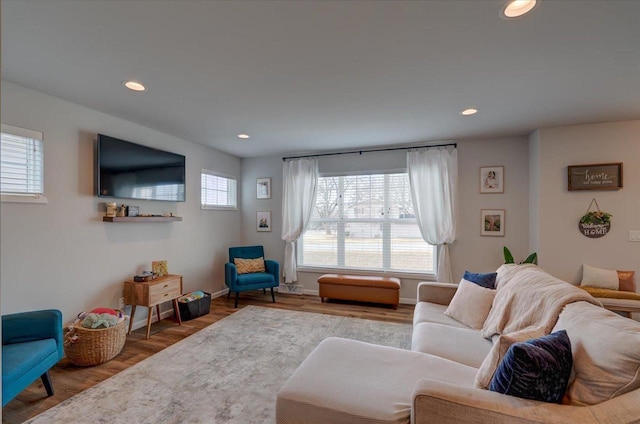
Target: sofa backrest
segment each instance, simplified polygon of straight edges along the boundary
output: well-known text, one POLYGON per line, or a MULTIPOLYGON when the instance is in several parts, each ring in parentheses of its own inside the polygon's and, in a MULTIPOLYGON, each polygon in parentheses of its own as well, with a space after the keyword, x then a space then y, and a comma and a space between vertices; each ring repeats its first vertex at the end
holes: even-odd
POLYGON ((575 405, 595 405, 623 394, 640 388, 640 323, 586 302, 576 302, 567 305, 561 313, 553 331, 566 330, 571 342, 573 361, 572 373, 568 388, 563 402, 575 405))
POLYGON ((261 257, 264 257, 264 251, 263 246, 259 245, 255 246, 249 246, 233 247, 229 248, 229 262, 233 263, 235 258, 238 257, 244 259, 253 259, 261 257))

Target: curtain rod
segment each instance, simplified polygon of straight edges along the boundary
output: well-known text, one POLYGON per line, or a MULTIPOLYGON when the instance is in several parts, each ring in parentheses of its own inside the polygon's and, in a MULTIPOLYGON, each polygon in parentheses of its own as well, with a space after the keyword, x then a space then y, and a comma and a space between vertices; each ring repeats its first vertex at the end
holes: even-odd
POLYGON ((283 161, 294 159, 328 156, 338 155, 353 154, 359 154, 373 152, 405 150, 428 148, 444 147, 451 146, 457 147, 457 143, 447 143, 445 144, 425 145, 421 146, 401 147, 391 148, 373 149, 352 151, 329 153, 323 153, 306 155, 287 157, 282 158, 283 161))

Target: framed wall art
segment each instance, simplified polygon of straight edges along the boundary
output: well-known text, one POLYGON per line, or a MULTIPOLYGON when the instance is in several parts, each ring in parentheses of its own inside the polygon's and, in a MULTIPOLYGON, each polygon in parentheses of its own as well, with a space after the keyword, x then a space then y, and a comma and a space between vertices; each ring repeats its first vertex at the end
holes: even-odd
POLYGON ((622 163, 606 163, 602 164, 593 164, 568 166, 568 191, 587 190, 620 190, 623 186, 623 176, 622 163))
POLYGON ((490 167, 480 167, 480 193, 504 193, 504 166, 492 166, 490 167))
POLYGON ((271 211, 258 211, 257 214, 256 230, 259 232, 271 232, 271 211))
POLYGON ((505 209, 481 209, 481 236, 505 236, 505 209))
POLYGON ((271 178, 257 178, 257 199, 271 199, 271 178))

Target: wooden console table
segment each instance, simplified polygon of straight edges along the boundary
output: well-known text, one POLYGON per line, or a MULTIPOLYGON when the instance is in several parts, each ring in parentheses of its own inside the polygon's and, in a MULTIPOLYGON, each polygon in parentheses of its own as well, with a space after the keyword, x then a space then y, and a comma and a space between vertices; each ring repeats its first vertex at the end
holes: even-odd
POLYGON ((149 307, 147 320, 146 339, 150 338, 150 330, 153 312, 153 306, 156 306, 156 312, 159 322, 160 318, 159 304, 172 300, 174 313, 180 326, 181 320, 177 302, 182 293, 182 276, 170 274, 147 282, 124 281, 124 303, 132 305, 131 315, 128 334, 131 334, 132 326, 137 305, 149 307))

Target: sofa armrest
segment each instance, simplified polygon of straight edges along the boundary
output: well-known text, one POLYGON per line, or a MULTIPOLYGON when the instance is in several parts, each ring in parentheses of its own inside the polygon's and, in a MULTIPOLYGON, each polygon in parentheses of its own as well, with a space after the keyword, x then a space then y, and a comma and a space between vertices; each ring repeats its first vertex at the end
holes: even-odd
POLYGON ((589 407, 584 407, 549 403, 525 399, 470 387, 466 387, 435 380, 420 380, 416 385, 413 396, 411 418, 411 424, 431 424, 435 423, 450 424, 475 424, 479 423, 488 424, 563 423, 576 422, 582 424, 595 424, 599 422, 592 414, 589 407))
POLYGON ((456 292, 458 285, 450 283, 428 282, 422 282, 418 284, 417 293, 417 302, 429 302, 444 305, 448 305, 456 292))
POLYGON ((230 288, 235 287, 237 278, 237 268, 235 264, 228 262, 229 263, 225 263, 225 281, 226 285, 230 288))
POLYGON ((62 357, 63 347, 63 337, 62 314, 59 310, 39 310, 12 314, 2 316, 2 345, 47 339, 55 339, 60 357, 62 357))

